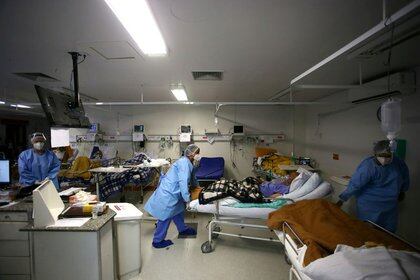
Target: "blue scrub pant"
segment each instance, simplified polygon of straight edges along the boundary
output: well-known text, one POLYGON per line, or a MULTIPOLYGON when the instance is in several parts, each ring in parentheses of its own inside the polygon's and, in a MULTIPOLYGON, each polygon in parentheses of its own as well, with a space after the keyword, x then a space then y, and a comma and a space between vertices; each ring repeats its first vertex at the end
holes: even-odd
POLYGON ((153 242, 156 243, 160 242, 164 240, 167 234, 168 229, 172 220, 173 220, 179 232, 181 232, 189 228, 184 224, 184 212, 181 212, 173 217, 162 221, 163 220, 158 220, 156 229, 154 235, 153 242))
POLYGON ((359 220, 368 220, 373 222, 391 232, 394 233, 396 232, 398 221, 398 206, 396 202, 392 203, 393 202, 378 202, 364 201, 358 198, 357 205, 357 212, 359 220))

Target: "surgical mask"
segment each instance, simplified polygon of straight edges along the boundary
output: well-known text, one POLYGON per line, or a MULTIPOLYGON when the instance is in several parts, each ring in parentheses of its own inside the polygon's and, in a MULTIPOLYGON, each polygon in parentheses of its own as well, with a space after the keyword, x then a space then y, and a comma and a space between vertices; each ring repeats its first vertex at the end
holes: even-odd
POLYGON ((383 166, 390 164, 392 161, 392 157, 376 157, 377 161, 383 166))
POLYGON ((62 160, 64 156, 64 152, 58 151, 59 152, 55 152, 55 154, 59 160, 62 160))
POLYGON ((45 143, 41 142, 37 142, 33 144, 34 149, 38 150, 42 150, 43 148, 45 143))
POLYGON ((199 166, 201 157, 197 154, 194 156, 193 163, 194 167, 198 167, 199 166))

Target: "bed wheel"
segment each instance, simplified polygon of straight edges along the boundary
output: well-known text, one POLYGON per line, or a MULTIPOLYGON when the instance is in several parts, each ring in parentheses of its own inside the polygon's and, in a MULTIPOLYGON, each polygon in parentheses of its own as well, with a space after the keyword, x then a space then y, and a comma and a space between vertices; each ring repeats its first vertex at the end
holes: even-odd
POLYGON ((207 241, 203 243, 201 247, 202 253, 209 253, 213 251, 214 249, 212 243, 211 243, 208 241, 207 241))
MULTIPOLYGON (((221 232, 221 227, 217 226, 215 228, 214 226, 213 232, 221 232)), ((212 239, 217 239, 219 236, 219 234, 212 234, 212 239)))
POLYGON ((284 256, 285 261, 288 265, 292 265, 291 261, 290 260, 287 255, 286 253, 284 256))

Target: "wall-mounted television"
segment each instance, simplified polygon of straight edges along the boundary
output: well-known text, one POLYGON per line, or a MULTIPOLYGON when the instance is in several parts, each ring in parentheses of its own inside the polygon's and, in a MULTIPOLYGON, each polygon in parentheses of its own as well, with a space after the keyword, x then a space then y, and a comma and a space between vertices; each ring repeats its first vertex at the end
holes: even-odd
POLYGON ((77 107, 74 106, 74 97, 65 93, 45 88, 35 85, 35 88, 43 109, 45 113, 50 126, 67 127, 86 128, 90 128, 91 125, 89 119, 86 117, 84 109, 81 101, 77 102, 79 103, 77 107))

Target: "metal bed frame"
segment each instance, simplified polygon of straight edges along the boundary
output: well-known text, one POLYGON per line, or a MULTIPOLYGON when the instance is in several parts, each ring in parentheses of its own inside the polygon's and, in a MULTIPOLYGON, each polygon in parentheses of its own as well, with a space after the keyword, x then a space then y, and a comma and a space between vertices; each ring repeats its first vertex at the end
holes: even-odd
MULTIPOLYGON (((235 216, 223 216, 218 213, 220 213, 219 209, 220 209, 219 201, 216 201, 216 213, 213 214, 213 219, 207 224, 208 230, 208 241, 204 242, 201 247, 202 253, 209 253, 214 251, 215 245, 213 240, 217 239, 220 235, 225 236, 235 237, 247 239, 265 241, 279 243, 283 244, 283 240, 274 238, 275 237, 266 238, 249 235, 237 234, 225 232, 222 232, 221 225, 225 225, 243 228, 252 228, 254 229, 274 232, 266 226, 262 225, 249 223, 245 223, 245 219, 256 220, 264 220, 262 219, 254 218, 250 218, 235 216)), ((287 199, 292 202, 294 200, 287 199)))
MULTIPOLYGON (((298 235, 288 223, 284 222, 282 226, 282 233, 284 242, 285 252, 285 258, 287 263, 291 265, 289 272, 289 280, 292 280, 294 275, 298 280, 302 280, 304 279, 298 269, 291 261, 291 257, 287 248, 291 247, 295 256, 292 257, 297 257, 299 253, 298 251, 301 247, 305 246, 305 244, 298 235)), ((415 251, 420 252, 420 249, 415 246, 397 235, 370 221, 366 220, 365 222, 371 226, 385 232, 389 234, 395 238, 403 242, 415 250, 415 251)), ((310 279, 307 276, 306 279, 310 279)))

